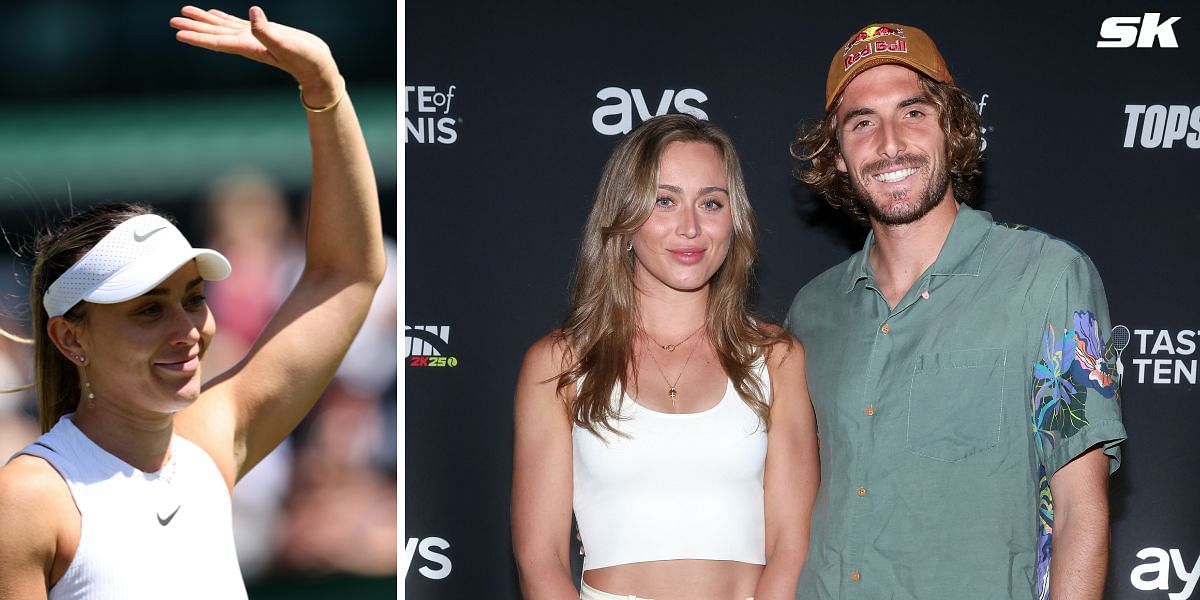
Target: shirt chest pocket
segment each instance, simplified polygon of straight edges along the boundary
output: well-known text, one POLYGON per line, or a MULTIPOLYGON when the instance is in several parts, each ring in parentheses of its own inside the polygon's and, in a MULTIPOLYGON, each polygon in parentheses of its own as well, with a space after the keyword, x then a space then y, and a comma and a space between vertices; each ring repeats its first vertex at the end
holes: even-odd
POLYGON ((916 358, 909 391, 909 408, 906 445, 909 452, 923 457, 950 462, 958 461, 998 445, 1004 413, 1004 391, 1006 354, 1004 349, 992 348, 923 354, 916 358))

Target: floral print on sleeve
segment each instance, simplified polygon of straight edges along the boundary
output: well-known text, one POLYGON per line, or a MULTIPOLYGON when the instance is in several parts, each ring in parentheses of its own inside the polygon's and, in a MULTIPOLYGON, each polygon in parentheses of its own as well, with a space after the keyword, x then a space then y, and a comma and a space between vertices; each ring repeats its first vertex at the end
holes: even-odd
POLYGON ((1054 325, 1050 323, 1043 334, 1041 354, 1033 373, 1034 380, 1032 401, 1033 425, 1040 451, 1052 448, 1057 437, 1070 437, 1088 424, 1086 416, 1087 388, 1093 389, 1110 399, 1116 391, 1114 375, 1115 367, 1115 352, 1110 342, 1101 337, 1097 320, 1091 311, 1076 311, 1073 317, 1072 328, 1064 330, 1060 338, 1055 334, 1054 325))
MULTIPOLYGON (((1033 370, 1032 425, 1039 452, 1048 453, 1058 440, 1071 437, 1089 423, 1086 414, 1088 389, 1094 390, 1107 399, 1117 393, 1114 376, 1116 361, 1115 351, 1111 343, 1100 335, 1100 325, 1091 311, 1076 311, 1073 315, 1071 327, 1058 336, 1052 322, 1044 332, 1039 359, 1033 370)), ((1049 573, 1054 515, 1054 504, 1045 467, 1039 466, 1037 581, 1038 599, 1045 600, 1049 595, 1049 573)))

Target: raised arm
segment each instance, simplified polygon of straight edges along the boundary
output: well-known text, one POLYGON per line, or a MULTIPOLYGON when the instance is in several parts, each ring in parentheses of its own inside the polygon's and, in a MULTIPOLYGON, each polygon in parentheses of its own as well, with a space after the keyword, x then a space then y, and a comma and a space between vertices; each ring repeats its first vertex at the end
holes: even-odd
POLYGON ((808 550, 811 515, 820 478, 815 416, 808 393, 805 374, 804 351, 800 343, 793 340, 790 346, 778 342, 767 363, 772 384, 771 427, 768 433, 768 450, 765 469, 766 565, 756 589, 755 598, 761 600, 794 599, 800 572, 808 550))
POLYGON ((547 336, 535 344, 527 353, 519 376, 515 398, 514 452, 511 521, 513 543, 523 596, 527 600, 573 600, 579 597, 571 578, 569 550, 573 491, 573 465, 571 424, 553 378, 559 371, 561 353, 551 337, 547 336))
POLYGON ((308 217, 305 268, 297 284, 244 359, 230 371, 216 378, 194 406, 180 414, 179 429, 210 450, 231 485, 283 440, 305 416, 333 376, 345 352, 362 323, 385 268, 377 190, 367 148, 344 81, 326 44, 314 35, 270 21, 259 7, 250 8, 248 21, 214 10, 205 11, 189 6, 170 22, 179 41, 193 46, 249 58, 284 70, 300 83, 302 106, 294 110, 306 112, 312 155, 312 197, 308 217))

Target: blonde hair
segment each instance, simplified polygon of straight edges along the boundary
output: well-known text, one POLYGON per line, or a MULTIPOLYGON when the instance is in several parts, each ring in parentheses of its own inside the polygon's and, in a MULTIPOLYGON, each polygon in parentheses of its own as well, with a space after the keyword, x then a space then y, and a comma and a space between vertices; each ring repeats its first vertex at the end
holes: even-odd
POLYGON ((723 156, 734 229, 727 257, 709 282, 706 329, 723 369, 744 401, 769 426, 769 402, 752 365, 765 356, 772 344, 784 337, 750 314, 748 299, 757 255, 755 215, 748 199, 737 154, 728 135, 716 125, 688 115, 674 114, 647 120, 618 143, 604 169, 592 209, 583 232, 569 310, 557 334, 567 350, 557 384, 559 393, 583 380, 568 410, 575 424, 597 434, 600 427, 614 432, 620 409, 610 401, 615 388, 624 391, 636 357, 632 345, 638 321, 634 276, 634 257, 626 250, 630 238, 651 215, 657 193, 659 161, 666 146, 674 142, 699 142, 712 144, 723 156))

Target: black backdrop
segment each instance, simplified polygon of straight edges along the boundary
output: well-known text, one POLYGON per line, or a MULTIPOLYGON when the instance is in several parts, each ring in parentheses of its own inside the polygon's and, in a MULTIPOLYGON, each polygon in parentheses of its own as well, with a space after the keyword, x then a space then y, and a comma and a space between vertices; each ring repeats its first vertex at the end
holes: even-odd
POLYGON ((1132 339, 1123 352, 1127 460, 1112 480, 1113 536, 1107 597, 1128 600, 1190 597, 1200 573, 1199 456, 1190 442, 1200 413, 1196 384, 1200 318, 1197 270, 1200 196, 1193 191, 1200 152, 1200 8, 1189 2, 1098 2, 1070 9, 1042 2, 966 3, 845 3, 767 2, 744 6, 704 1, 688 3, 408 3, 405 18, 404 163, 405 339, 405 588, 409 598, 519 598, 508 529, 512 392, 523 351, 563 315, 578 238, 604 161, 618 138, 608 132, 663 110, 699 111, 728 130, 736 142, 762 230, 757 308, 780 320, 798 287, 860 246, 865 233, 827 208, 792 178, 788 144, 802 121, 820 114, 828 59, 855 29, 870 22, 893 20, 922 27, 937 41, 957 80, 982 106, 987 159, 980 203, 1000 221, 1024 223, 1072 241, 1091 256, 1106 281, 1113 323, 1129 327, 1132 339))

